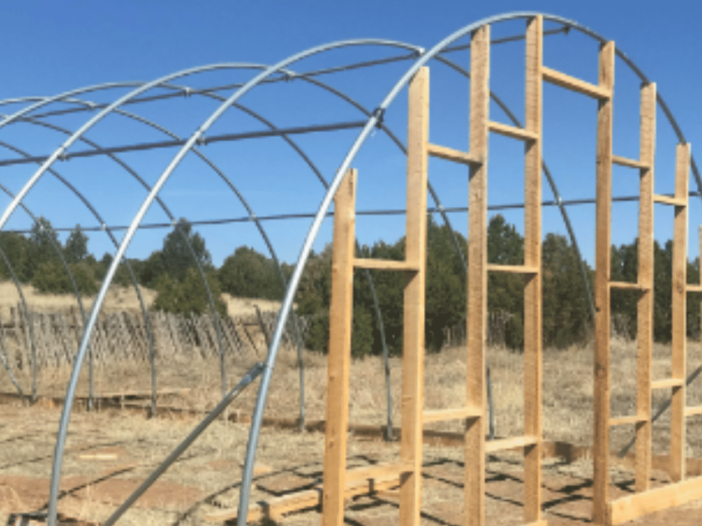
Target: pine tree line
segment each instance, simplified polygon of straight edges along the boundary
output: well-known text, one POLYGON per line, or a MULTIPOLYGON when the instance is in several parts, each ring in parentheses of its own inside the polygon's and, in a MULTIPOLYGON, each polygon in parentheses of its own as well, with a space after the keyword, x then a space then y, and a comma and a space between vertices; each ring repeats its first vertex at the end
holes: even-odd
MULTIPOLYGON (((239 297, 281 299, 293 267, 284 263, 279 267, 269 258, 249 247, 239 246, 218 269, 213 265, 203 237, 184 219, 165 237, 162 247, 143 260, 130 259, 129 263, 136 282, 159 292, 153 309, 176 313, 203 313, 209 310, 210 303, 202 283, 201 272, 206 276, 218 312, 227 312, 220 298, 221 291, 239 297)), ((77 225, 62 245, 48 221, 41 217, 27 236, 15 233, 0 233, 0 246, 20 282, 32 284, 43 293, 73 293, 65 266, 69 267, 81 294, 94 295, 113 260, 108 252, 99 260, 89 253, 87 236, 77 225)), ((595 272, 584 262, 580 261, 565 236, 549 233, 544 238, 542 248, 543 337, 545 346, 561 348, 586 342, 591 337, 592 323, 589 303, 580 268, 584 264, 592 291, 595 272)), ((437 352, 443 347, 445 330, 463 322, 466 314, 466 238, 435 223, 430 216, 428 222, 425 343, 429 352, 437 352)), ((357 356, 382 353, 379 327, 368 277, 372 278, 389 348, 392 353, 400 353, 402 348, 402 319, 404 274, 356 270, 354 278, 354 302, 352 352, 357 356)), ((331 244, 310 257, 295 298, 298 314, 310 316, 311 322, 306 343, 308 348, 325 351, 328 345, 331 280, 331 244)), ((525 276, 490 271, 488 275, 488 311, 506 320, 504 339, 507 346, 519 350, 523 344, 523 289, 525 276)), ((669 240, 663 247, 656 242, 654 248, 654 287, 655 293, 654 336, 657 341, 668 342, 671 336, 672 244, 669 240)), ((524 238, 501 214, 490 219, 488 230, 488 263, 507 265, 523 265, 524 238)), ((612 290, 612 316, 615 331, 626 337, 635 337, 637 292, 629 290, 612 290)), ((636 282, 638 245, 635 240, 631 245, 612 246, 612 280, 636 282)), ((398 260, 405 259, 403 238, 392 244, 381 241, 360 248, 359 257, 398 260)), ((699 297, 688 295, 688 336, 699 335, 700 319, 699 297)), ((123 262, 113 280, 118 285, 131 286, 130 272, 123 262)), ((688 264, 688 282, 698 282, 699 260, 688 264)), ((11 279, 8 265, 1 263, 0 279, 11 279)))

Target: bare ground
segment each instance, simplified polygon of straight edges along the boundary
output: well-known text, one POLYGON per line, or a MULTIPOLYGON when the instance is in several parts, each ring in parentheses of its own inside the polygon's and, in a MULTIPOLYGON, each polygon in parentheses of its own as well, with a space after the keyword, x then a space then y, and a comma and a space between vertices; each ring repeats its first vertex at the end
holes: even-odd
MULTIPOLYGON (((112 408, 97 413, 73 412, 62 486, 67 492, 61 500, 61 510, 69 516, 103 521, 138 483, 167 455, 198 421, 165 411, 154 420, 112 408)), ((236 505, 248 426, 222 421, 216 422, 119 524, 202 524, 206 513, 236 505)), ((45 504, 59 410, 48 404, 30 407, 17 403, 0 405, 0 522, 11 512, 37 509, 45 504)), ((575 348, 544 352, 544 438, 584 445, 592 444, 592 348, 575 348)), ((323 434, 315 432, 296 432, 265 427, 257 459, 260 466, 271 470, 258 476, 252 500, 265 499, 287 489, 313 485, 321 475, 323 434)), ((462 507, 463 454, 461 448, 424 446, 423 524, 459 524, 462 507)), ((544 471, 544 510, 550 524, 567 525, 590 522, 592 461, 585 459, 568 464, 556 459, 546 459, 544 471)), ((159 389, 189 388, 183 392, 162 397, 161 405, 196 410, 210 409, 220 396, 218 363, 195 360, 164 364, 159 370, 159 389)), ((519 454, 505 453, 488 459, 487 510, 490 525, 521 524, 523 467, 519 454)), ((521 435, 523 372, 521 355, 502 349, 489 349, 499 436, 521 435)), ((425 399, 427 408, 455 407, 465 398, 465 362, 462 349, 452 349, 427 357, 425 399)), ((352 364, 350 421, 381 426, 386 420, 382 365, 378 358, 365 358, 352 364)), ((612 346, 613 416, 633 413, 636 344, 617 339, 612 346)), ((294 351, 284 350, 275 372, 266 415, 293 418, 298 414, 298 374, 294 351)), ((392 497, 358 498, 347 507, 347 523, 356 525, 397 524, 397 506, 392 497)), ((148 390, 149 375, 143 364, 126 364, 98 372, 98 392, 148 390)), ((307 420, 324 419, 325 358, 309 351, 305 353, 307 420)), ((398 444, 351 436, 348 464, 355 465, 391 461, 399 456, 398 444)), ((699 502, 634 521, 632 525, 699 524, 702 518, 699 502)), ((39 383, 45 396, 63 396, 67 371, 44 371, 39 383)), ((632 473, 626 464, 612 469, 614 497, 631 492, 632 473)), ((654 427, 654 454, 667 455, 669 417, 667 412, 654 427)), ((670 375, 670 346, 655 346, 654 379, 670 375)), ((688 455, 700 456, 700 421, 693 417, 688 425, 688 455)), ((399 425, 400 359, 392 358, 395 426, 399 425)), ((283 524, 303 525, 320 523, 317 509, 285 517, 283 524)), ((229 384, 234 383, 254 361, 228 359, 229 384)), ((257 389, 252 385, 231 407, 249 414, 257 389)), ((632 428, 613 428, 611 444, 615 451, 632 437, 632 428)), ((702 389, 699 378, 688 390, 688 406, 701 403, 702 389)), ((700 363, 700 345, 690 342, 688 364, 690 372, 700 363)), ((433 429, 461 432, 460 423, 435 425, 433 429)), ((666 473, 655 472, 656 481, 667 481, 666 473)))

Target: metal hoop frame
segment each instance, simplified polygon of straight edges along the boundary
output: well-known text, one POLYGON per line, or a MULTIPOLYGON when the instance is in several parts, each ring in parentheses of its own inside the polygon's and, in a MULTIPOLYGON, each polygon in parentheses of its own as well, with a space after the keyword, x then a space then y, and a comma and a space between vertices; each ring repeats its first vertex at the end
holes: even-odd
MULTIPOLYGON (((30 104, 0 121, 0 128, 19 122, 45 127, 69 137, 47 158, 36 157, 6 142, 0 145, 20 155, 19 161, 40 164, 39 168, 15 195, 4 187, 0 187, 13 200, 0 216, 0 231, 4 228, 17 207, 22 207, 35 222, 37 217, 22 203, 30 189, 48 172, 74 193, 102 226, 116 248, 116 252, 90 313, 86 318, 78 289, 59 247, 55 247, 68 274, 84 321, 84 330, 67 390, 57 438, 51 481, 48 519, 50 526, 55 526, 59 482, 66 436, 79 373, 86 354, 90 355, 89 342, 108 289, 121 262, 126 264, 147 324, 148 316, 136 279, 124 256, 131 241, 152 203, 156 200, 173 225, 176 217, 159 195, 159 191, 188 153, 192 152, 207 164, 235 195, 254 223, 275 264, 282 283, 287 287, 263 370, 246 453, 240 500, 239 526, 244 526, 255 455, 270 381, 285 326, 291 313, 297 334, 301 393, 304 397, 304 374, 301 356, 302 342, 292 308, 292 301, 312 247, 341 180, 372 131, 378 127, 405 153, 404 145, 383 121, 384 114, 418 69, 433 59, 469 79, 471 74, 447 58, 445 54, 468 46, 451 46, 461 38, 484 26, 517 19, 528 19, 540 13, 518 12, 487 18, 456 31, 429 50, 408 43, 371 39, 340 41, 312 48, 289 57, 272 66, 242 63, 218 64, 194 68, 171 74, 148 83, 110 83, 73 90, 51 97, 0 100, 0 106, 24 103, 30 104), (275 135, 280 136, 305 162, 326 191, 302 246, 293 274, 287 283, 274 247, 259 217, 229 177, 197 147, 208 142, 205 134, 229 108, 234 108, 256 119, 275 135), (260 85, 291 80, 301 80, 344 101, 363 114, 366 120, 360 125, 361 130, 329 183, 307 154, 290 136, 294 131, 279 128, 269 120, 239 102, 244 95, 260 85), (106 155, 143 186, 147 194, 120 243, 95 208, 85 196, 54 169, 55 161, 71 158, 69 149, 79 141, 89 146, 95 154, 106 155), (116 154, 123 149, 103 148, 85 136, 93 126, 112 113, 142 124, 169 137, 182 146, 152 186, 116 154), (401 60, 413 60, 411 65, 375 109, 371 111, 342 91, 314 78, 318 75, 401 60), (182 95, 203 96, 219 102, 220 106, 186 139, 157 123, 123 109, 126 105, 182 95), (355 46, 383 46, 410 51, 399 57, 297 74, 288 67, 308 57, 336 49, 355 46), (224 69, 251 69, 258 72, 246 83, 203 89, 196 89, 171 83, 192 75, 224 69), (45 121, 46 117, 79 111, 98 112, 75 132, 45 121), (108 104, 100 104, 82 99, 88 94, 115 88, 130 88, 129 92, 108 104), (72 104, 73 108, 39 112, 57 102, 72 104), (145 95, 155 88, 170 90, 169 94, 145 95), (237 88, 229 97, 217 95, 218 90, 237 88)), ((575 251, 580 256, 576 236, 550 170, 544 162, 543 168, 575 251)), ((543 19, 563 25, 553 33, 574 29, 603 44, 606 40, 595 32, 568 19, 544 14, 543 19)), ((366 271, 370 285, 387 365, 387 350, 381 313, 370 272, 366 271)), ((658 102, 680 142, 685 142, 684 136, 662 96, 658 93, 658 102)), ((223 396, 227 390, 221 329, 217 323, 218 346, 220 351, 223 396)), ((454 232, 447 214, 435 190, 430 186, 429 191, 444 222, 454 232)), ((152 382, 152 412, 156 411, 154 350, 149 329, 152 382)), ((624 53, 617 49, 617 55, 644 83, 649 80, 624 53)), ((499 97, 491 92, 491 97, 515 125, 521 126, 519 121, 499 97)), ((195 258, 211 309, 215 313, 214 300, 201 265, 195 258)), ((17 278, 5 254, 0 252, 19 291, 23 308, 28 312, 17 278)), ((584 266, 583 281, 592 313, 594 308, 584 266)), ((700 192, 702 179, 693 158, 692 170, 700 192)), ((465 267, 464 254, 454 233, 454 242, 465 267)), ((301 400, 300 421, 304 425, 304 399, 301 400)), ((4 366, 12 378, 12 370, 1 355, 4 366)), ((388 430, 392 428, 392 417, 388 412, 388 430)), ((36 369, 32 394, 36 393, 36 369)), ((388 411, 391 405, 388 381, 388 411)), ((31 345, 34 350, 34 338, 31 334, 31 345)))

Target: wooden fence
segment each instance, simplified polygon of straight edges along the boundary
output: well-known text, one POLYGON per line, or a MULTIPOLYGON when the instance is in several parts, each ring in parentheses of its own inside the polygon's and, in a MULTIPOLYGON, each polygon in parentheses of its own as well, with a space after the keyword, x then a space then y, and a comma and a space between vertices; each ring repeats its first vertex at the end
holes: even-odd
MULTIPOLYGON (((84 330, 80 312, 76 308, 58 312, 30 312, 28 316, 20 306, 10 309, 9 319, 0 319, 0 350, 15 370, 21 370, 31 367, 31 340, 35 342, 38 368, 49 368, 72 364, 84 330)), ((148 316, 156 357, 199 357, 206 358, 219 355, 218 340, 215 318, 212 314, 196 315, 179 315, 162 312, 150 312, 148 316)), ((101 365, 122 360, 149 360, 149 342, 146 322, 140 312, 108 312, 101 314, 91 337, 91 347, 96 364, 101 365)), ((242 360, 261 359, 267 351, 267 342, 277 320, 277 312, 258 312, 252 315, 233 318, 219 316, 223 349, 227 356, 241 356, 242 360)), ((296 346, 296 335, 290 321, 283 337, 283 345, 296 346)), ((299 325, 303 342, 309 324, 305 318, 300 318, 299 325)))

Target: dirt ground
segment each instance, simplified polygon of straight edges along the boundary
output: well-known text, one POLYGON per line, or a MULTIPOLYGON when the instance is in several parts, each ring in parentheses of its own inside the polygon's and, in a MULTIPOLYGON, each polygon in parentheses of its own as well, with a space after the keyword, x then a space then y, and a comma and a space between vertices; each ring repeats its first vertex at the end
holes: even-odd
MULTIPOLYGON (((99 413, 75 412, 63 469, 59 511, 71 517, 100 522, 125 499, 197 422, 194 418, 164 416, 150 420, 117 410, 109 410, 99 413)), ((125 525, 184 525, 205 523, 205 514, 237 506, 241 468, 248 427, 218 420, 119 522, 125 525)), ((6 523, 9 513, 34 511, 47 505, 48 478, 59 414, 57 408, 28 407, 4 405, 0 430, 0 523, 6 523)), ((257 464, 262 473, 256 476, 251 502, 269 499, 291 490, 314 487, 322 475, 322 434, 318 432, 296 432, 264 427, 257 464)), ((422 525, 461 525, 463 490, 463 454, 460 447, 424 447, 422 525)), ((568 464, 559 459, 545 459, 543 472, 544 516, 553 526, 573 526, 590 523, 592 491, 591 463, 587 458, 568 464)), ((520 454, 507 452, 488 457, 486 510, 488 523, 501 526, 522 524, 523 468, 520 454)), ((346 524, 369 526, 398 523, 397 501, 391 496, 359 497, 347 505, 346 524)), ((352 436, 349 446, 349 467, 389 462, 398 457, 399 444, 352 436)), ((634 521, 630 525, 693 525, 702 522, 702 500, 634 521)), ((617 467, 613 468, 613 498, 632 493, 631 472, 617 467)), ((280 524, 304 526, 320 523, 320 511, 314 508, 286 516, 280 524)), ((655 472, 656 482, 667 481, 666 474, 655 472)))
MULTIPOLYGON (((148 406, 148 399, 117 398, 116 408, 103 405, 101 412, 89 413, 77 407, 72 416, 62 476, 60 511, 69 516, 98 522, 105 519, 200 420, 194 414, 212 408, 220 396, 218 363, 193 360, 160 368, 159 389, 170 393, 159 398, 159 418, 147 419, 145 413, 119 409, 148 406)), ((206 524, 205 514, 237 506, 241 471, 248 434, 247 424, 218 420, 120 521, 120 525, 175 525, 206 524)), ((0 407, 0 525, 12 513, 37 510, 46 505, 51 464, 60 411, 49 399, 31 407, 8 398, 0 407)), ((588 346, 544 352, 544 439, 586 446, 592 443, 592 349, 588 346)), ((251 502, 268 499, 296 488, 313 488, 322 474, 323 433, 263 427, 257 459, 258 470, 251 502)), ((461 525, 463 482, 463 452, 458 446, 425 445, 424 452, 422 524, 461 525)), ((543 461, 544 515, 552 525, 577 525, 591 523, 592 463, 587 457, 570 463, 556 457, 543 461)), ((520 354, 493 347, 489 351, 498 438, 522 434, 523 361, 520 354)), ((506 452, 488 458, 487 501, 488 524, 500 526, 522 524, 523 468, 520 453, 506 452)), ((380 358, 372 357, 352 361, 350 422, 378 426, 385 424, 386 414, 383 367, 380 358)), ((427 357, 425 371, 425 403, 428 408, 453 407, 465 398, 465 362, 463 349, 450 349, 427 357)), ((299 374, 295 352, 286 348, 276 366, 266 416, 293 419, 297 417, 299 374)), ((633 413, 636 343, 616 340, 612 347, 612 416, 633 413)), ((347 505, 346 524, 368 526, 398 523, 397 502, 391 494, 357 498, 347 505)), ((307 351, 304 356, 307 421, 324 419, 326 371, 325 356, 307 351)), ((349 467, 397 461, 400 445, 351 432, 349 444, 349 467)), ((141 364, 126 364, 98 372, 98 393, 148 391, 148 370, 141 364)), ((702 501, 635 520, 632 525, 702 524, 702 501)), ((42 371, 40 395, 63 397, 68 370, 42 371)), ((633 477, 630 463, 612 466, 612 498, 631 494, 633 477)), ((391 358, 394 425, 399 426, 401 359, 391 358)), ((668 454, 668 412, 654 426, 654 455, 668 454)), ((654 353, 654 379, 669 376, 670 346, 656 346, 654 353)), ((696 416, 688 424, 688 456, 700 456, 702 425, 696 416)), ((281 523, 303 526, 320 523, 319 510, 312 509, 286 516, 281 523)), ((254 383, 232 404, 230 414, 251 412, 257 389, 254 383)), ((613 429, 611 447, 615 452, 630 440, 633 429, 622 426, 613 429)), ((229 357, 228 370, 230 387, 250 365, 229 357)), ((688 406, 702 401, 702 381, 698 378, 688 389, 688 406)), ((700 344, 689 342, 688 370, 692 371, 700 362, 700 344)), ((461 432, 461 424, 457 422, 432 425, 434 431, 461 432)), ((654 485, 668 481, 666 473, 656 471, 654 485)))

